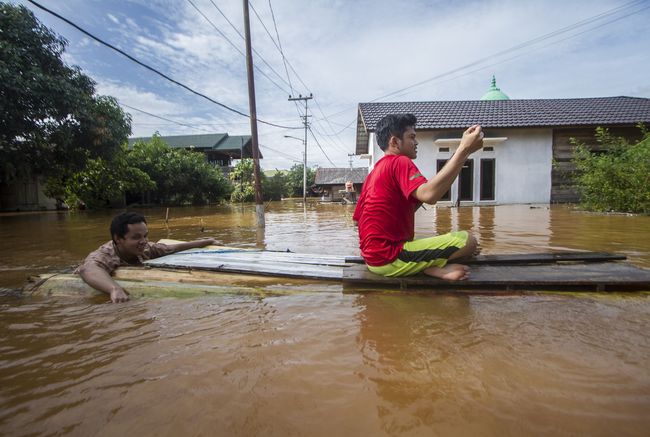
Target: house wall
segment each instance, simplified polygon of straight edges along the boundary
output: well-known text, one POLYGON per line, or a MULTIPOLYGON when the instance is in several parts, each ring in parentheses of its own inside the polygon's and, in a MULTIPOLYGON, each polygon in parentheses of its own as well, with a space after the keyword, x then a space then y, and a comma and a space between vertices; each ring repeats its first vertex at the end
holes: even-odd
MULTIPOLYGON (((506 204, 529 203, 549 203, 551 199, 551 181, 553 130, 543 129, 489 129, 485 130, 486 138, 507 137, 506 141, 493 145, 493 151, 479 151, 470 156, 474 160, 473 185, 473 201, 461 204, 506 204), (480 201, 480 158, 495 158, 495 201, 480 201)), ((431 178, 436 172, 437 159, 449 159, 457 148, 457 145, 437 145, 433 142, 438 139, 462 138, 462 130, 437 130, 435 131, 418 131, 418 157, 414 162, 427 178, 431 178), (449 152, 440 152, 438 147, 449 147, 449 152)), ((384 155, 376 143, 374 133, 369 136, 370 168, 384 155)), ((446 203, 455 203, 459 195, 458 179, 451 187, 451 201, 446 203)))
POLYGON ((0 184, 0 211, 25 211, 52 210, 56 209, 56 200, 48 197, 43 193, 45 182, 43 178, 35 177, 13 181, 8 184, 0 184))
MULTIPOLYGON (((552 171, 552 183, 551 202, 558 203, 575 202, 579 202, 579 194, 572 179, 575 171, 575 167, 571 162, 573 151, 575 147, 572 142, 572 138, 585 145, 592 150, 601 150, 602 148, 597 142, 595 136, 595 128, 558 128, 554 129, 553 138, 553 155, 554 165, 552 171)), ((642 136, 641 130, 636 127, 610 127, 608 129, 611 135, 618 137, 623 137, 632 143, 640 140, 642 136)))

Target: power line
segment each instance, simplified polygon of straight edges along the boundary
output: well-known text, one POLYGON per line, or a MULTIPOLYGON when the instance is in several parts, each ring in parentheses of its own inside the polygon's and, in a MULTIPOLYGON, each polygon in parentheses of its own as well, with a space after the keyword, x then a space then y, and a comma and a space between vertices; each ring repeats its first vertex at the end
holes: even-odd
MULTIPOLYGON (((104 46, 108 47, 124 56, 133 62, 160 76, 176 85, 181 87, 192 93, 209 101, 229 111, 245 117, 250 118, 249 115, 236 109, 215 100, 205 95, 174 79, 130 55, 124 51, 118 48, 85 30, 70 20, 47 8, 32 0, 28 0, 33 5, 58 18, 104 46)), ((284 126, 258 119, 257 122, 276 127, 286 129, 302 129, 302 127, 294 127, 284 126)))
MULTIPOLYGON (((429 78, 406 87, 381 96, 371 101, 372 102, 389 97, 400 92, 413 88, 473 66, 482 63, 495 57, 501 56, 510 52, 522 49, 558 35, 586 25, 624 9, 635 6, 643 2, 645 0, 636 0, 629 3, 602 13, 549 33, 495 53, 452 70, 429 78)), ((578 35, 577 34, 570 37, 578 35)))
POLYGON ((271 2, 271 0, 268 0, 269 6, 274 27, 276 34, 278 45, 279 50, 283 60, 283 63, 292 94, 293 94, 293 88, 287 66, 287 61, 283 51, 281 42, 274 13, 271 2))
POLYGON ((152 117, 166 121, 183 126, 192 128, 193 129, 202 131, 207 132, 211 132, 211 131, 191 125, 156 115, 138 108, 133 107, 123 103, 119 102, 121 106, 140 112, 152 117))
MULTIPOLYGON (((245 55, 240 48, 235 45, 205 14, 194 4, 192 0, 187 0, 190 4, 222 37, 240 54, 245 57, 245 55)), ((279 89, 285 93, 289 92, 272 79, 262 70, 257 66, 253 66, 257 71, 265 77, 279 89)), ((284 78, 281 77, 256 50, 253 50, 263 63, 267 65, 280 79, 284 81, 284 78)), ((228 22, 236 31, 243 39, 243 37, 234 26, 214 3, 210 0, 215 7, 224 17, 228 22)))
POLYGON ((260 147, 267 149, 284 156, 284 157, 297 162, 303 162, 296 158, 284 152, 277 150, 266 145, 260 144, 260 147))
POLYGON ((312 130, 311 127, 308 127, 309 132, 311 133, 317 145, 323 154, 330 163, 335 167, 337 167, 336 164, 334 164, 321 146, 318 140, 312 130))
MULTIPOLYGON (((650 4, 642 8, 599 25, 592 28, 587 29, 583 31, 549 43, 539 47, 534 48, 531 50, 538 50, 549 47, 560 42, 562 42, 580 35, 620 20, 637 13, 650 8, 650 4)), ((531 52, 523 52, 500 61, 490 64, 478 68, 452 77, 445 80, 436 81, 436 83, 441 83, 451 81, 468 75, 476 72, 481 71, 500 64, 511 61, 525 55, 529 54, 531 52)), ((414 91, 408 91, 395 95, 395 97, 404 95, 414 91)))
MULTIPOLYGON (((636 0, 625 4, 564 27, 495 53, 480 59, 429 78, 395 91, 373 99, 368 102, 372 102, 402 93, 407 90, 417 87, 429 82, 435 81, 491 59, 532 45, 583 26, 587 25, 628 8, 643 4, 645 0, 636 0)), ((643 8, 632 13, 606 22, 600 25, 570 36, 561 40, 552 42, 544 47, 572 38, 604 26, 620 19, 641 11, 647 8, 643 8)), ((490 64, 491 67, 529 53, 523 53, 523 54, 501 61, 490 64)), ((345 109, 329 115, 329 117, 333 117, 348 111, 348 109, 345 109)))
MULTIPOLYGON (((260 15, 252 4, 250 5, 258 20, 261 24, 269 38, 273 43, 280 54, 283 60, 288 80, 290 81, 290 76, 287 69, 287 63, 291 64, 289 62, 286 58, 280 44, 280 38, 272 7, 271 0, 269 0, 269 5, 278 41, 276 42, 262 19, 260 15)), ((346 153, 347 153, 347 149, 338 135, 340 134, 335 131, 320 105, 318 100, 314 99, 314 101, 320 113, 329 126, 331 135, 325 135, 322 133, 317 131, 318 134, 327 137, 334 137, 338 140, 339 144, 332 142, 331 145, 346 153)), ((292 66, 292 69, 305 88, 309 89, 299 76, 292 66)), ((320 126, 323 131, 328 130, 321 124, 319 119, 315 118, 315 122, 320 126)), ((300 110, 296 101, 294 102, 300 116, 300 110)))

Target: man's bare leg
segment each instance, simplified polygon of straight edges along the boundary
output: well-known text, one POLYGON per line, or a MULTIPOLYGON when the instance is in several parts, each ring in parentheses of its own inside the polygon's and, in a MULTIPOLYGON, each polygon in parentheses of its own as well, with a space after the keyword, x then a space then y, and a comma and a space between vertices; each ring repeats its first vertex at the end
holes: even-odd
POLYGON ((477 241, 475 237, 469 234, 466 245, 462 248, 453 253, 449 258, 450 261, 453 260, 469 258, 478 255, 480 252, 480 248, 477 241))
POLYGON ((432 277, 433 276, 442 279, 451 281, 466 280, 469 276, 469 267, 459 264, 448 264, 443 267, 429 267, 422 272, 432 277))
MULTIPOLYGON (((424 274, 451 281, 464 280, 469 277, 469 267, 462 264, 448 264, 444 267, 431 267, 423 271, 424 274)), ((468 258, 477 255, 481 250, 475 237, 469 235, 467 243, 464 247, 460 249, 450 256, 449 260, 468 258)))

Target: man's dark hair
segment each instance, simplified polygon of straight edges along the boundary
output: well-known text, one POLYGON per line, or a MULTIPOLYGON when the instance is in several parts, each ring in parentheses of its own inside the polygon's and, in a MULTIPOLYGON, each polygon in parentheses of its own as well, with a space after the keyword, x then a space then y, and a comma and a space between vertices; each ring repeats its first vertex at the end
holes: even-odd
POLYGON ((408 127, 413 127, 414 129, 417 122, 416 117, 412 114, 389 114, 382 118, 377 124, 375 133, 377 142, 382 151, 386 151, 391 136, 394 136, 400 139, 402 139, 405 132, 408 127))
POLYGON ((141 214, 134 212, 124 212, 114 217, 111 223, 110 227, 111 239, 115 242, 115 235, 123 239, 128 231, 128 224, 146 223, 145 217, 141 214))

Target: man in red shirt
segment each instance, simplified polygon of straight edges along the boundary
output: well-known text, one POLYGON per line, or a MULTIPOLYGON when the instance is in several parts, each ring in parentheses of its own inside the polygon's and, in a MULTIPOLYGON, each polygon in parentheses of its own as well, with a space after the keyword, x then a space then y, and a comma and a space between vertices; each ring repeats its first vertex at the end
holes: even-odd
POLYGON ((377 123, 376 134, 377 143, 384 153, 366 179, 353 218, 358 224, 361 253, 370 271, 386 276, 407 276, 422 272, 429 275, 448 280, 462 280, 468 278, 469 267, 459 264, 448 264, 448 261, 471 256, 476 252, 478 247, 476 239, 465 231, 452 232, 444 235, 414 240, 414 230, 415 212, 423 203, 434 204, 447 192, 460 172, 465 161, 471 153, 481 149, 483 145, 483 134, 480 126, 474 124, 464 132, 458 149, 442 169, 428 182, 412 161, 417 156, 416 117, 411 114, 392 114, 384 117, 377 123))

